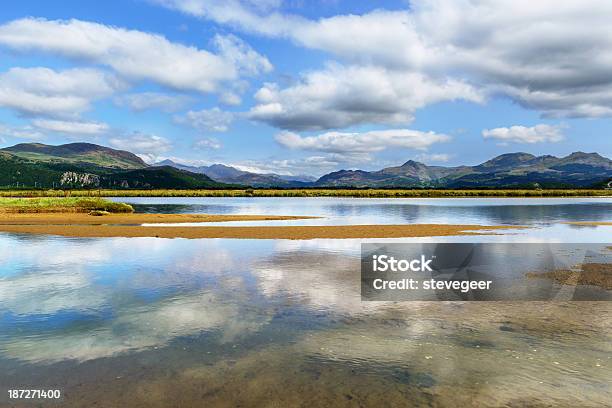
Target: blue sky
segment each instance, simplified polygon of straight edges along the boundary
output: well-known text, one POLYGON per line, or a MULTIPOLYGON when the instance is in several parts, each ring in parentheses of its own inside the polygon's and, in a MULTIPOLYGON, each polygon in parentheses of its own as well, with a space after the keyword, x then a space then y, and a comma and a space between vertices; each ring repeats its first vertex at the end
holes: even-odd
POLYGON ((439 165, 475 164, 502 153, 521 151, 562 156, 578 150, 612 156, 610 140, 612 120, 612 3, 600 0, 556 2, 552 1, 467 0, 391 1, 171 0, 73 1, 14 1, 0 9, 0 145, 34 141, 52 144, 87 141, 133 151, 152 163, 167 158, 190 164, 224 163, 258 171, 317 175, 343 168, 377 169, 412 159, 439 165))

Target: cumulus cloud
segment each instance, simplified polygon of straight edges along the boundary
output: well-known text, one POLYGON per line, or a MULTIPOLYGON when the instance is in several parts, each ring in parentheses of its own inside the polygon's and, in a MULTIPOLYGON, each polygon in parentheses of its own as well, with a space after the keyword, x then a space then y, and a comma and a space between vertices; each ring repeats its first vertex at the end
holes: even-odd
POLYGON ((225 105, 236 106, 241 104, 242 103, 242 99, 239 95, 234 92, 228 91, 229 92, 224 92, 220 94, 219 99, 220 102, 225 105))
POLYGON ((134 133, 119 137, 109 139, 109 144, 113 147, 123 150, 127 150, 136 154, 148 163, 154 163, 160 155, 171 150, 173 146, 169 140, 160 136, 147 134, 138 132, 134 132, 134 133))
POLYGON ((196 149, 205 150, 217 150, 221 148, 222 146, 221 142, 218 139, 214 138, 203 138, 196 141, 195 140, 194 146, 196 149))
POLYGON ((422 162, 427 163, 436 162, 443 163, 447 162, 451 159, 452 155, 445 153, 422 153, 416 156, 416 160, 422 162))
POLYGON ((158 109, 167 113, 176 111, 180 109, 191 100, 189 97, 182 95, 171 95, 163 93, 153 92, 142 92, 123 95, 114 98, 114 102, 119 106, 126 107, 135 112, 139 112, 151 109, 158 109))
POLYGON ((407 129, 392 129, 388 130, 378 130, 360 133, 329 132, 314 136, 303 137, 297 134, 287 131, 279 133, 275 138, 278 143, 285 147, 292 149, 337 153, 354 153, 359 154, 377 152, 392 148, 407 148, 424 150, 433 144, 450 140, 449 136, 432 132, 424 132, 407 129))
POLYGON ((273 173, 286 176, 295 176, 314 175, 319 176, 325 174, 339 166, 350 166, 358 164, 362 165, 372 160, 368 153, 346 154, 326 153, 324 154, 315 155, 299 158, 281 159, 272 157, 265 160, 251 160, 229 163, 227 164, 240 170, 260 174, 273 173))
POLYGON ((291 159, 273 160, 266 164, 261 164, 260 166, 274 172, 289 175, 313 175, 320 176, 342 166, 348 167, 361 166, 372 161, 372 159, 369 153, 354 152, 340 153, 329 153, 318 155, 309 156, 302 158, 291 159))
POLYGON ((317 130, 338 128, 367 123, 378 123, 404 125, 412 121, 415 110, 435 102, 462 99, 478 102, 483 100, 483 96, 467 83, 450 79, 433 80, 418 73, 391 71, 381 67, 371 66, 343 66, 334 64, 321 71, 310 72, 303 77, 299 83, 283 89, 272 83, 265 84, 256 94, 257 105, 252 108, 248 115, 252 119, 262 121, 279 128, 291 130, 317 130))
POLYGON ((37 115, 63 117, 76 117, 82 112, 89 109, 93 101, 110 95, 123 85, 112 76, 99 70, 79 68, 57 71, 47 68, 40 67, 32 68, 21 68, 17 67, 0 74, 0 106, 12 109, 23 115, 33 116, 37 115))
POLYGON ((106 132, 109 130, 109 126, 105 123, 99 122, 66 121, 56 120, 36 119, 32 122, 35 127, 49 131, 67 134, 82 135, 98 135, 106 132))
POLYGON ((240 74, 255 74, 268 71, 272 68, 267 58, 259 54, 235 36, 216 36, 212 43, 219 49, 217 54, 202 49, 173 42, 160 35, 73 19, 68 21, 25 18, 0 25, 0 44, 22 52, 29 51, 40 51, 109 66, 124 77, 135 80, 150 80, 167 87, 180 90, 190 90, 202 92, 214 92, 222 82, 236 80, 240 74))
POLYGON ((292 25, 296 26, 305 22, 306 20, 297 16, 279 14, 276 10, 282 2, 275 0, 266 0, 262 2, 250 0, 151 0, 149 1, 187 14, 212 20, 222 24, 226 24, 244 29, 247 31, 272 36, 289 35, 292 25))
POLYGON ((2 143, 6 143, 6 141, 3 137, 15 138, 20 139, 25 139, 29 141, 36 140, 40 140, 45 139, 46 135, 38 130, 29 125, 25 126, 13 126, 1 123, 0 124, 0 140, 2 143))
MULTIPOLYGON (((605 0, 573 0, 560 2, 555 0, 415 0, 410 2, 410 9, 389 11, 378 10, 360 15, 339 15, 313 20, 275 10, 262 12, 243 1, 195 0, 156 0, 160 4, 179 11, 266 36, 287 38, 302 46, 324 51, 351 64, 378 66, 403 73, 418 73, 427 77, 451 76, 460 81, 468 80, 476 87, 492 95, 504 95, 528 108, 537 110, 550 117, 612 117, 612 2, 605 0)), ((282 108, 275 104, 264 108, 269 111, 282 108)))
POLYGON ((221 56, 235 67, 242 73, 246 75, 256 75, 260 73, 270 72, 273 68, 269 60, 258 53, 243 41, 234 35, 215 35, 213 41, 221 56))
POLYGON ((485 139, 495 139, 503 142, 528 143, 553 142, 558 142, 564 139, 562 131, 565 126, 559 125, 555 126, 553 125, 539 124, 532 127, 519 126, 503 127, 483 130, 482 134, 485 139))
POLYGON ((254 6, 253 1, 246 0, 149 0, 153 3, 191 15, 231 26, 247 32, 275 38, 287 38, 302 46, 328 52, 336 56, 360 62, 402 66, 419 64, 422 60, 426 59, 429 52, 415 29, 412 15, 407 11, 393 11, 377 10, 361 15, 337 15, 317 20, 311 20, 298 15, 283 13, 279 10, 281 2, 271 3, 265 8, 254 6))
POLYGON ((223 111, 217 107, 210 109, 205 109, 198 111, 189 111, 184 115, 175 117, 176 123, 184 124, 203 131, 226 132, 229 128, 234 116, 232 112, 223 111))

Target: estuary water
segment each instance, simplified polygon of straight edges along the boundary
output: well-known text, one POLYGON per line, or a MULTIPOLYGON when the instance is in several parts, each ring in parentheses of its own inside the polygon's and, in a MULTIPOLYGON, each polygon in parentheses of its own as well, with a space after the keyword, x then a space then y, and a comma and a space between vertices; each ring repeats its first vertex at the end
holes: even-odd
MULTIPOLYGON (((432 407, 481 406, 561 406, 604 407, 612 401, 612 305, 608 302, 364 302, 360 296, 360 243, 370 240, 252 240, 228 239, 85 238, 0 234, 0 406, 115 407, 286 406, 423 406, 432 407), (7 389, 61 389, 62 400, 8 400, 7 389)), ((312 220, 265 222, 274 225, 318 225, 434 223, 528 226, 499 235, 417 238, 373 241, 398 242, 558 242, 610 244, 611 226, 577 226, 563 223, 570 221, 612 221, 612 199, 356 199, 294 198, 120 198, 142 212, 297 215, 321 216, 312 220)))

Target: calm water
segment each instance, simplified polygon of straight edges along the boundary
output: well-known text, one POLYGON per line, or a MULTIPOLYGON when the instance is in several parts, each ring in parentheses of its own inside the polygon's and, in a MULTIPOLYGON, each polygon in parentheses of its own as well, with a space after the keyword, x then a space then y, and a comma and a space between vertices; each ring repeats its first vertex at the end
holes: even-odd
MULTIPOLYGON (((612 398, 612 308, 608 302, 403 302, 361 302, 359 275, 359 240, 200 240, 140 238, 87 239, 0 234, 0 406, 8 405, 6 388, 60 388, 65 396, 61 402, 32 402, 23 406, 99 407, 236 406, 524 406, 552 405, 590 407, 608 406, 612 398)), ((428 238, 432 241, 610 242, 612 227, 576 227, 558 223, 565 221, 612 221, 612 199, 540 200, 457 199, 445 200, 285 199, 170 199, 129 199, 140 211, 296 215, 318 215, 326 218, 299 222, 303 224, 452 223, 525 225, 534 227, 498 236, 428 238)))

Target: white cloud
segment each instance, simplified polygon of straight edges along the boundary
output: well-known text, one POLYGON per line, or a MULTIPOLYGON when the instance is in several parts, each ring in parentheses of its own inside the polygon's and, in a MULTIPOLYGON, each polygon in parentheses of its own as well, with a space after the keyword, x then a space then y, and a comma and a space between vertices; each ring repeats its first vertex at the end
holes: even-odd
POLYGON ((240 74, 255 74, 272 69, 269 61, 236 37, 216 35, 213 42, 219 50, 218 54, 194 47, 172 42, 160 35, 72 19, 67 21, 61 20, 52 21, 43 19, 25 18, 9 22, 0 26, 0 43, 21 52, 32 51, 40 51, 109 66, 124 77, 136 80, 150 80, 167 87, 182 90, 193 90, 201 92, 214 92, 222 82, 237 80, 240 74))
MULTIPOLYGON (((30 141, 43 140, 46 136, 45 134, 35 129, 31 126, 25 126, 17 127, 4 124, 0 123, 0 137, 4 136, 11 138, 24 139, 30 141)), ((7 141, 2 137, 2 144, 7 141)))
POLYGON ((213 41, 221 56, 235 67, 242 73, 246 75, 255 75, 272 71, 273 68, 268 59, 259 54, 243 41, 234 35, 215 35, 213 41))
POLYGON ((141 93, 135 93, 118 96, 113 100, 117 105, 128 108, 133 111, 139 112, 151 109, 158 109, 167 113, 176 111, 180 109, 192 99, 183 95, 171 95, 163 93, 153 92, 143 92, 141 93))
POLYGON ((262 174, 273 173, 286 176, 315 175, 319 176, 325 174, 341 165, 349 165, 362 164, 371 160, 367 153, 353 154, 347 154, 325 153, 327 154, 309 156, 301 158, 284 159, 270 158, 266 160, 252 160, 229 163, 226 164, 243 171, 262 174))
POLYGON ((307 21, 299 17, 279 14, 273 10, 279 6, 281 2, 276 0, 262 2, 251 0, 242 1, 236 0, 150 0, 150 1, 191 15, 208 19, 221 23, 242 28, 250 32, 272 36, 287 35, 291 30, 292 25, 296 26, 307 21))
POLYGON ((218 139, 214 138, 203 138, 196 141, 195 140, 194 146, 195 148, 203 150, 217 150, 221 148, 222 146, 221 142, 218 139))
POLYGON ((153 161, 146 160, 147 162, 152 163, 160 162, 164 160, 170 160, 176 163, 191 166, 207 166, 213 163, 208 160, 197 159, 193 159, 182 157, 175 156, 171 155, 158 155, 160 156, 155 156, 155 160, 153 161))
POLYGON ((310 20, 299 15, 282 13, 278 9, 280 4, 262 10, 252 6, 251 1, 229 0, 150 0, 154 3, 198 17, 235 27, 247 32, 272 37, 287 38, 302 46, 325 51, 340 57, 369 64, 373 63, 398 66, 415 65, 428 58, 429 51, 423 43, 423 40, 415 29, 413 18, 410 12, 377 10, 361 15, 337 15, 317 20, 310 20))
POLYGON ((225 105, 236 106, 241 104, 242 100, 240 96, 235 93, 230 91, 231 92, 224 92, 220 94, 219 99, 220 102, 225 105))
POLYGON ((331 153, 309 156, 301 158, 279 159, 274 157, 258 160, 248 160, 236 162, 224 160, 220 158, 214 159, 194 159, 182 157, 161 155, 153 157, 154 161, 149 157, 142 157, 149 163, 157 162, 168 159, 178 163, 193 166, 207 166, 220 163, 230 166, 243 171, 262 174, 271 173, 288 176, 313 175, 319 176, 325 174, 339 166, 357 166, 371 161, 371 157, 366 153, 345 153, 341 154, 331 153))
POLYGON ((12 109, 24 115, 37 115, 67 117, 76 117, 82 112, 90 108, 92 101, 109 96, 116 90, 121 88, 122 84, 110 75, 98 70, 77 68, 60 71, 55 71, 48 68, 38 67, 36 68, 12 68, 4 73, 0 73, 0 106, 12 109))
POLYGON ((416 156, 416 160, 422 162, 426 163, 437 162, 443 163, 447 162, 451 159, 452 155, 445 153, 423 153, 416 156))
POLYGON ((391 71, 381 67, 371 66, 343 66, 334 64, 329 66, 325 70, 311 72, 305 75, 298 84, 282 89, 276 84, 265 84, 255 95, 258 104, 251 109, 248 115, 251 119, 262 121, 279 128, 293 130, 317 130, 338 128, 367 123, 377 123, 397 125, 404 125, 413 121, 413 114, 417 109, 436 102, 463 99, 481 103, 483 97, 467 83, 449 79, 433 80, 418 73, 391 71))
POLYGON ((368 153, 354 153, 348 152, 343 154, 335 153, 328 153, 321 155, 308 156, 303 158, 293 159, 272 160, 267 163, 262 163, 260 167, 279 174, 292 175, 311 175, 320 176, 329 172, 341 166, 362 166, 366 163, 370 163, 372 159, 368 153))
MULTIPOLYGON (((179 11, 266 36, 287 38, 299 45, 327 52, 350 63, 364 66, 375 65, 403 73, 419 73, 425 77, 451 76, 461 81, 466 80, 489 93, 505 95, 525 106, 552 117, 612 117, 612 2, 605 0, 537 0, 412 0, 409 9, 389 11, 378 10, 360 15, 339 15, 313 20, 277 11, 262 12, 247 2, 210 0, 156 0, 160 4, 179 11)), ((265 106, 266 111, 280 110, 280 106, 265 106)))
POLYGON ((175 116, 175 120, 177 123, 184 124, 203 131, 226 132, 229 128, 234 116, 232 112, 223 111, 217 107, 210 109, 205 109, 198 111, 190 111, 181 116, 175 116))
POLYGON ((151 135, 138 132, 133 133, 122 137, 113 138, 109 139, 109 144, 114 147, 122 150, 126 150, 136 154, 148 163, 156 162, 160 155, 171 150, 173 146, 169 140, 163 137, 155 135, 151 135))
POLYGON ((317 172, 324 172, 325 169, 329 170, 334 168, 344 161, 338 160, 330 155, 323 156, 310 156, 300 159, 294 159, 272 160, 267 171, 272 171, 284 173, 291 175, 297 175, 305 173, 309 174, 314 171, 317 172))
POLYGON ((96 122, 68 121, 36 119, 32 122, 35 127, 49 131, 68 134, 83 135, 98 135, 108 131, 109 127, 106 123, 96 122))
POLYGON ((292 149, 327 152, 332 153, 350 153, 359 154, 377 152, 391 148, 407 148, 423 150, 435 143, 444 142, 450 140, 449 136, 432 132, 424 132, 407 129, 392 129, 388 130, 378 130, 360 133, 329 132, 314 136, 303 137, 297 134, 287 131, 279 133, 275 138, 278 143, 285 147, 292 149))
POLYGON ((565 126, 559 125, 556 126, 543 124, 539 124, 532 127, 519 126, 503 127, 492 129, 486 129, 482 131, 482 134, 485 139, 495 139, 504 142, 527 143, 554 142, 558 142, 564 139, 562 130, 565 126))

